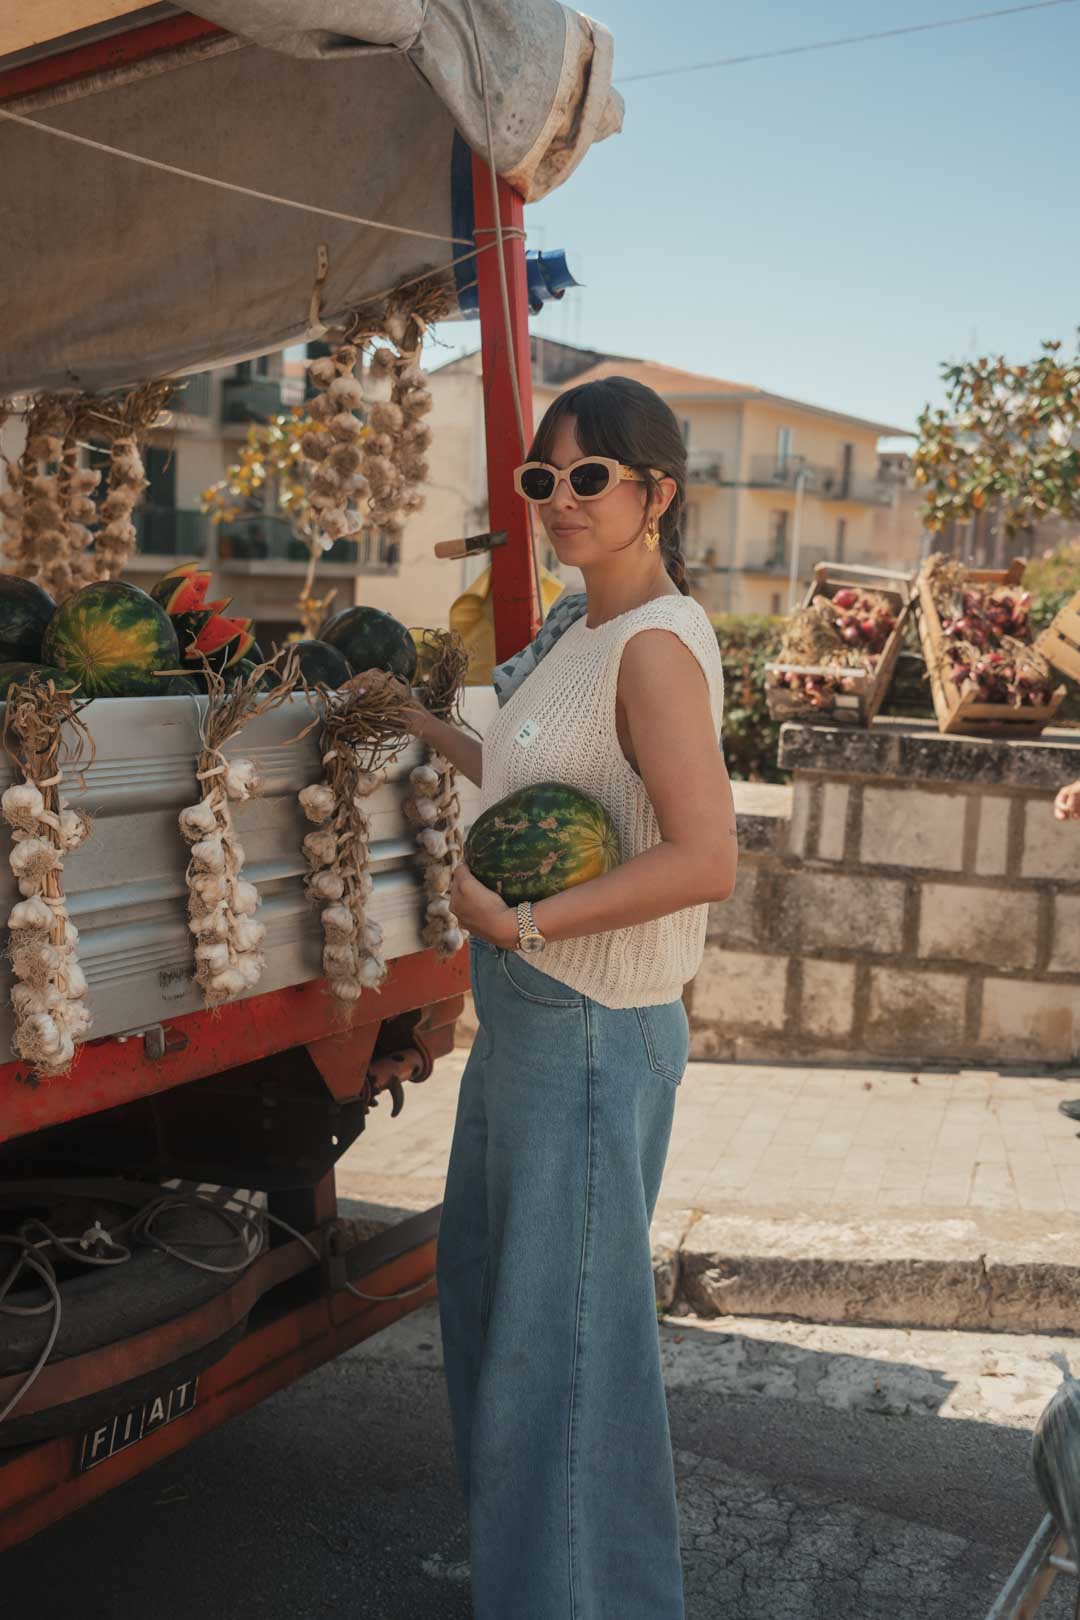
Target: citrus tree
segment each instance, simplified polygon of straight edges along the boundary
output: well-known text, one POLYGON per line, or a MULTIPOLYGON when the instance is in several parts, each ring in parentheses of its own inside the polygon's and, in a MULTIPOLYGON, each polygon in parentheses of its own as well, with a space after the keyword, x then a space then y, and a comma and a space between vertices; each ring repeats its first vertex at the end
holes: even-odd
POLYGON ((914 457, 915 477, 928 494, 922 518, 930 532, 941 532, 951 522, 968 520, 988 505, 998 507, 1006 532, 1011 535, 1055 514, 1066 519, 1080 518, 1080 352, 1066 358, 1061 341, 1047 341, 1035 361, 1014 365, 1001 356, 943 367, 947 404, 944 409, 927 407, 918 419, 919 441, 914 457))

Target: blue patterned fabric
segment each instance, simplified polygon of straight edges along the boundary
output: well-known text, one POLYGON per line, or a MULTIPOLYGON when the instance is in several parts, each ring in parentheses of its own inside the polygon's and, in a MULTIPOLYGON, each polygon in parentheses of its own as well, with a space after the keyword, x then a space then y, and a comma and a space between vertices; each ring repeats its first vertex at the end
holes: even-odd
POLYGON ((535 640, 513 657, 493 669, 493 683, 500 709, 504 704, 573 623, 585 614, 588 605, 584 592, 561 596, 552 607, 535 640))

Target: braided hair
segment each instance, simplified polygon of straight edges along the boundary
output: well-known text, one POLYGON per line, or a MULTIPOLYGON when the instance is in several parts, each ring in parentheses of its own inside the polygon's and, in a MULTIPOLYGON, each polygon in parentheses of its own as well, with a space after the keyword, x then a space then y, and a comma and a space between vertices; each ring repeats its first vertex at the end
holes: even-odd
POLYGON ((537 430, 527 459, 549 461, 556 431, 563 418, 573 417, 582 454, 612 457, 642 475, 650 502, 657 491, 654 469, 675 482, 677 492, 659 520, 660 548, 667 573, 682 594, 690 594, 682 548, 681 525, 686 498, 687 455, 679 423, 668 405, 655 391, 630 378, 615 376, 572 387, 556 398, 545 413, 537 430))

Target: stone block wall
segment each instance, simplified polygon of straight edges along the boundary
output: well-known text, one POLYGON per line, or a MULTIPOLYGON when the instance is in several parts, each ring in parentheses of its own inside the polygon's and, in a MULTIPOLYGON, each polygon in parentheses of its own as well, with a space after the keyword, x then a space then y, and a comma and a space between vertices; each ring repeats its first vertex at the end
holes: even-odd
POLYGON ((940 736, 930 724, 879 721, 867 732, 796 725, 783 727, 780 762, 795 773, 793 789, 735 786, 741 850, 738 885, 731 901, 711 908, 706 961, 687 995, 696 1057, 1052 1065, 1072 1063, 1080 1054, 1080 824, 1055 822, 1052 798, 1063 782, 1080 777, 1080 739, 1063 730, 1029 743, 940 736))

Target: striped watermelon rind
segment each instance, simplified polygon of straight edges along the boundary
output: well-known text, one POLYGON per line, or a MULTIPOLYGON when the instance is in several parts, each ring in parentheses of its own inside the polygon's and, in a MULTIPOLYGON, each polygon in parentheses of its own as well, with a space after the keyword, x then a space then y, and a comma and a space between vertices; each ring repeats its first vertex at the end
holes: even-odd
POLYGON ((513 906, 525 900, 539 901, 613 870, 621 859, 617 830, 603 806, 582 791, 557 782, 544 782, 515 791, 481 814, 468 832, 464 859, 475 877, 513 906))
POLYGON ((11 574, 0 574, 0 662, 37 662, 41 660, 43 637, 56 608, 53 598, 36 583, 11 574))
POLYGON ((149 595, 171 615, 198 610, 205 605, 212 579, 212 572, 201 568, 195 562, 181 565, 158 580, 151 586, 149 595))
POLYGON ((407 628, 391 615, 369 606, 360 605, 343 609, 322 626, 318 639, 336 648, 357 674, 373 669, 383 670, 400 677, 411 683, 416 673, 418 655, 415 643, 407 628))
POLYGON ((300 674, 303 681, 312 686, 323 685, 335 690, 351 678, 353 672, 343 653, 320 639, 306 639, 292 644, 289 650, 297 654, 300 674))
POLYGON ((75 684, 70 676, 63 670, 57 667, 26 661, 0 661, 0 702, 5 701, 8 690, 14 683, 23 684, 33 678, 37 678, 43 682, 53 681, 60 690, 71 689, 75 684))
POLYGON ((43 661, 59 666, 78 681, 87 698, 159 695, 162 684, 156 672, 176 668, 180 658, 176 632, 168 615, 145 591, 121 581, 101 581, 88 585, 66 599, 57 609, 44 636, 43 661))

